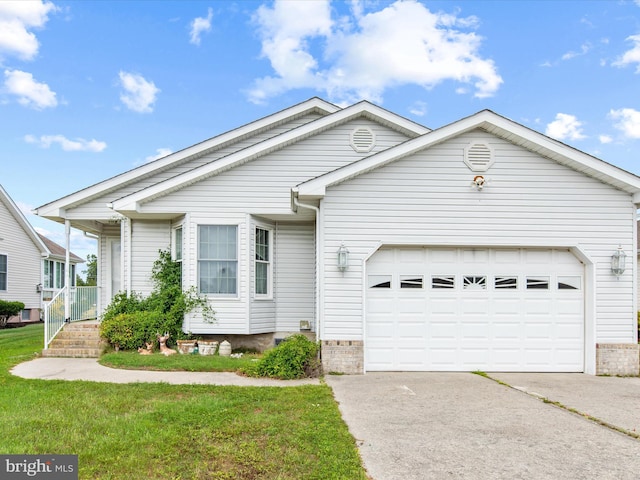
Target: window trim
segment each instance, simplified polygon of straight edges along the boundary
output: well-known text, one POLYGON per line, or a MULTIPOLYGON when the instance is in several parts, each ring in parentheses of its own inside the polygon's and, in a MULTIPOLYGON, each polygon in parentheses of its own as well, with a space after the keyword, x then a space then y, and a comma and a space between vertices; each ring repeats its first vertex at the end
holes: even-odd
POLYGON ((232 224, 228 223, 222 224, 205 223, 196 225, 197 239, 197 292, 205 295, 220 298, 236 299, 240 298, 240 225, 236 223, 232 224), (236 249, 235 254, 235 259, 202 259, 200 249, 201 227, 231 227, 235 228, 235 245, 236 249), (226 293, 204 292, 202 291, 201 280, 201 261, 221 261, 236 262, 235 293, 226 293))
POLYGON ((254 269, 253 288, 254 294, 257 299, 271 299, 273 294, 273 230, 270 228, 263 225, 255 225, 253 231, 254 235, 253 248, 253 259, 254 269), (267 264, 267 293, 257 293, 257 282, 258 278, 257 273, 257 264, 267 264), (267 233, 267 251, 268 257, 266 261, 257 259, 257 253, 258 229, 267 233))

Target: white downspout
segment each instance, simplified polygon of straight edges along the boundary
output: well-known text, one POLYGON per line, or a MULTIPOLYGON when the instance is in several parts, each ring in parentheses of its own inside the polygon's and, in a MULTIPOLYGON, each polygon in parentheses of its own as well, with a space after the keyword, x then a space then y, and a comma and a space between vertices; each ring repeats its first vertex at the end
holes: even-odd
POLYGON ((309 209, 314 211, 316 215, 316 271, 315 280, 316 284, 315 293, 316 310, 315 315, 316 342, 320 340, 321 316, 321 273, 320 268, 322 263, 321 260, 321 247, 322 243, 321 238, 322 232, 320 211, 319 207, 299 202, 296 194, 292 193, 293 204, 299 207, 309 209))
POLYGON ((64 286, 65 290, 65 303, 64 307, 65 311, 64 314, 65 322, 70 322, 70 299, 71 279, 70 256, 70 220, 65 219, 65 241, 66 245, 65 260, 65 282, 64 286))

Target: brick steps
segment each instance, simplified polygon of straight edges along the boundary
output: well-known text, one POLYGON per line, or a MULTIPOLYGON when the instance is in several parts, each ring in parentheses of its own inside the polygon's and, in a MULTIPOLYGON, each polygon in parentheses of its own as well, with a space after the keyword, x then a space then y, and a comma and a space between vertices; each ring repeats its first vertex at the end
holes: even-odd
POLYGON ((65 325, 62 330, 49 345, 49 348, 42 351, 42 357, 63 357, 86 358, 95 358, 99 357, 103 350, 104 345, 100 337, 99 328, 99 324, 95 322, 80 322, 65 325))

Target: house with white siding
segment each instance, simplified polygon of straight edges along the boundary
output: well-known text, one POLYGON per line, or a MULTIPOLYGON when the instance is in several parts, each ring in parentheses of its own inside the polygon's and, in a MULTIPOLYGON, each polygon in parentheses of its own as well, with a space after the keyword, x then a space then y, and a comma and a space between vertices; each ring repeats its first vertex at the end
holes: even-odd
MULTIPOLYGON (((64 248, 47 238, 37 233, 2 186, 0 184, 0 300, 24 302, 25 307, 20 316, 10 319, 10 321, 34 322, 40 320, 43 303, 49 300, 63 287, 65 282, 66 252, 64 248)), ((78 263, 83 263, 82 259, 70 252, 70 266, 72 273, 72 281, 75 281, 75 268, 78 263)))
POLYGON ((161 249, 169 249, 182 266, 184 288, 195 287, 208 297, 218 320, 211 325, 195 313, 184 318, 184 331, 227 338, 236 343, 258 340, 267 346, 292 333, 310 330, 321 343, 324 370, 363 374, 368 371, 521 371, 611 373, 638 373, 636 255, 631 254, 637 243, 636 214, 640 196, 639 177, 487 110, 433 130, 365 101, 343 108, 314 98, 39 207, 37 214, 98 236, 100 311, 118 291, 151 292, 150 270, 161 249))

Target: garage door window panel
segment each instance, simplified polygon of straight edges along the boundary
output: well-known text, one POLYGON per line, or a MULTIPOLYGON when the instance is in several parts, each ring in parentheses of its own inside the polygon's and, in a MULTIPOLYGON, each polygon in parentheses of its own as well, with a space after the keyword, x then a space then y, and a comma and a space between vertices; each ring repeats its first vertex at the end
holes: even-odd
POLYGON ((437 276, 432 276, 431 285, 433 289, 455 289, 455 276, 451 275, 452 276, 442 275, 435 275, 437 276))
POLYGON ((509 289, 518 289, 518 278, 515 276, 496 276, 494 279, 494 288, 502 290, 509 289))
POLYGON ((390 289, 391 285, 392 275, 368 275, 368 288, 385 289, 390 289))
POLYGON ((527 290, 549 290, 550 282, 550 278, 543 276, 532 276, 526 278, 526 286, 527 290))
POLYGON ((463 290, 486 290, 487 286, 487 280, 486 276, 469 276, 467 275, 463 277, 463 290))
POLYGON ((423 275, 400 275, 400 289, 423 289, 423 275))
POLYGON ((557 280, 557 286, 558 290, 581 290, 581 280, 582 280, 580 276, 559 276, 557 280))

